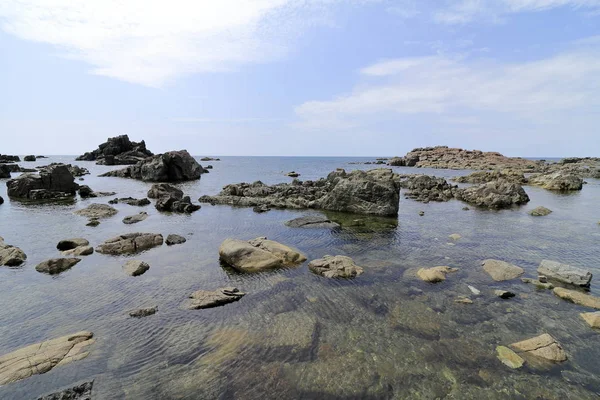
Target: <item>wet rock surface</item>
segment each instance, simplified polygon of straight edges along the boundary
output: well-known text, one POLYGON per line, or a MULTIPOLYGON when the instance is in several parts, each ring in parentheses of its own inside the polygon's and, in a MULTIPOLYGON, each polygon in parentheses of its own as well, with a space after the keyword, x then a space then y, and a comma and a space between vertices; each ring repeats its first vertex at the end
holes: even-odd
POLYGON ((81 161, 97 161, 97 164, 108 165, 121 165, 134 164, 144 159, 153 155, 153 153, 146 149, 145 143, 143 140, 139 143, 131 141, 127 135, 115 136, 117 137, 108 138, 106 142, 99 145, 97 149, 79 156, 76 160, 81 161))
POLYGON ((102 254, 118 255, 123 254, 134 254, 159 246, 163 245, 163 237, 161 234, 147 233, 128 233, 130 234, 125 234, 106 240, 104 243, 97 246, 96 251, 102 254))
POLYGON ((530 176, 528 180, 530 185, 539 186, 548 190, 563 191, 581 190, 583 186, 583 180, 580 174, 569 171, 565 171, 561 171, 544 174, 530 176))
POLYGON ((70 388, 62 390, 58 392, 43 396, 38 398, 38 400, 92 400, 92 395, 93 381, 89 381, 70 388))
POLYGON ((58 258, 44 261, 37 265, 35 269, 39 272, 46 273, 51 275, 58 274, 67 270, 71 268, 82 260, 79 258, 58 258))
POLYGON ((237 270, 250 272, 289 266, 295 266, 307 260, 305 255, 283 244, 270 240, 265 237, 261 237, 248 241, 233 239, 226 239, 221 245, 219 249, 219 254, 221 261, 237 270))
POLYGON ((529 212, 530 215, 535 216, 546 216, 553 212, 552 211, 552 210, 542 206, 538 207, 529 212))
POLYGON ((560 287, 555 287, 552 292, 557 296, 563 299, 574 303, 580 305, 600 310, 600 298, 574 290, 564 288, 560 287))
POLYGON ((498 355, 497 356, 500 361, 507 366, 513 369, 521 368, 526 361, 516 353, 509 348, 504 346, 498 346, 496 349, 498 355))
POLYGON ((186 302, 186 306, 190 309, 202 309, 215 307, 219 306, 240 300, 245 294, 234 287, 225 287, 213 291, 199 290, 193 293, 189 296, 190 300, 186 302))
POLYGON ((115 195, 115 192, 96 192, 92 190, 89 186, 85 185, 80 185, 79 190, 79 195, 83 198, 91 198, 102 197, 111 196, 115 195))
POLYGON ((133 311, 129 312, 129 316, 135 318, 142 318, 148 316, 153 315, 158 311, 158 307, 154 305, 154 307, 138 309, 133 311))
POLYGON ((479 184, 502 180, 523 185, 527 183, 527 180, 522 172, 518 171, 506 170, 496 170, 494 171, 478 171, 465 176, 461 176, 454 179, 455 182, 462 183, 479 184))
POLYGON ((498 180, 463 189, 457 191, 456 198, 476 206, 497 209, 510 208, 516 205, 526 204, 530 199, 524 189, 518 184, 503 180, 498 180))
POLYGON ((523 274, 524 270, 520 267, 500 260, 489 259, 482 261, 482 266, 485 271, 496 281, 503 281, 515 279, 523 274))
POLYGON ((414 200, 426 203, 433 201, 439 202, 448 201, 454 198, 458 190, 457 186, 450 185, 445 179, 426 175, 419 175, 417 176, 411 176, 405 179, 400 182, 401 187, 409 191, 405 196, 414 200))
POLYGON ((167 197, 163 196, 157 200, 155 207, 158 210, 163 212, 186 213, 191 213, 199 210, 202 206, 191 203, 191 198, 188 196, 184 196, 183 198, 179 198, 171 196, 167 197))
POLYGON ((167 183, 160 183, 156 184, 153 184, 151 188, 148 192, 146 197, 153 199, 158 199, 164 197, 174 197, 180 199, 183 197, 183 191, 176 187, 167 183))
POLYGON ((596 329, 600 329, 600 311, 595 312, 581 313, 580 315, 589 326, 596 329))
POLYGON ((537 270, 538 273, 551 279, 569 284, 585 287, 590 285, 592 274, 590 271, 577 267, 549 260, 543 260, 540 264, 537 270))
POLYGON ((5 243, 3 238, 0 236, 0 266, 18 266, 24 263, 27 258, 26 254, 19 248, 5 243))
POLYGON ((358 276, 365 272, 363 268, 355 264, 353 260, 349 257, 339 255, 333 256, 327 255, 321 258, 311 261, 308 265, 309 270, 319 275, 329 278, 353 278, 358 276))

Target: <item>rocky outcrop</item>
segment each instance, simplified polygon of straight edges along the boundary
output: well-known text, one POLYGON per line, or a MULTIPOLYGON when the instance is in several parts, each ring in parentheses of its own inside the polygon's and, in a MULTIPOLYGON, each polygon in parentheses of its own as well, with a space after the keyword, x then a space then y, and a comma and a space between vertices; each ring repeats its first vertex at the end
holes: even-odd
POLYGON ((59 164, 46 168, 48 169, 41 170, 39 174, 25 173, 15 179, 12 179, 7 182, 7 195, 12 198, 31 200, 37 200, 67 198, 75 195, 79 185, 74 182, 74 178, 65 165, 59 164))
POLYGON ((77 215, 83 216, 85 217, 98 219, 99 218, 107 218, 112 216, 118 213, 118 210, 110 206, 105 204, 94 203, 83 209, 78 210, 74 212, 77 215))
POLYGON ((308 265, 309 270, 319 275, 329 278, 353 278, 358 276, 365 272, 363 268, 355 264, 353 260, 349 257, 338 255, 335 256, 327 255, 321 258, 311 261, 308 265))
POLYGON ((13 172, 13 168, 12 168, 5 164, 0 164, 0 179, 10 179, 11 177, 11 172, 13 172))
POLYGON ((51 167, 59 165, 64 165, 68 168, 70 173, 75 177, 79 177, 90 174, 89 170, 80 166, 76 165, 57 163, 53 163, 48 165, 36 167, 39 170, 45 170, 51 167))
POLYGON ((200 164, 185 150, 179 151, 172 151, 147 158, 134 165, 131 165, 123 169, 109 172, 101 175, 103 177, 117 177, 128 178, 151 182, 176 182, 194 180, 199 179, 204 170, 200 164))
POLYGON ((36 266, 36 271, 43 273, 46 273, 51 275, 58 274, 67 270, 71 268, 82 260, 79 258, 58 258, 44 261, 36 266))
POLYGON ((126 254, 134 254, 159 246, 163 245, 163 236, 159 234, 147 233, 129 233, 112 238, 107 240, 96 248, 96 252, 103 254, 117 255, 126 254))
POLYGON ((101 197, 112 196, 116 194, 115 192, 96 192, 92 190, 89 186, 85 185, 81 185, 79 188, 79 195, 83 198, 92 198, 101 197))
POLYGON ((175 234, 169 234, 165 242, 168 246, 170 246, 178 244, 182 244, 186 242, 187 240, 182 236, 175 234))
POLYGON ((135 198, 129 197, 127 198, 117 198, 113 199, 108 202, 110 204, 120 204, 118 203, 127 204, 133 206, 145 206, 151 204, 150 200, 146 198, 137 199, 135 198))
POLYGON ((92 396, 93 381, 85 382, 76 386, 65 389, 58 392, 43 396, 37 399, 40 400, 91 400, 92 396))
POLYGON ((487 259, 482 262, 483 269, 491 276, 494 281, 503 281, 515 279, 523 274, 524 272, 523 268, 517 266, 503 261, 491 259, 487 259))
POLYGON ((0 154, 0 163, 8 163, 19 162, 21 161, 19 156, 13 155, 4 155, 0 154))
POLYGON ((417 276, 422 280, 426 282, 434 283, 443 282, 446 278, 446 274, 451 273, 458 271, 458 269, 446 266, 436 266, 438 267, 426 268, 422 268, 417 271, 417 276))
POLYGON ((325 216, 317 215, 307 215, 309 216, 300 217, 286 222, 285 225, 289 227, 300 228, 312 228, 335 229, 340 227, 339 224, 332 221, 325 216))
POLYGON ((236 287, 227 287, 218 289, 213 291, 199 290, 191 294, 187 303, 187 308, 192 309, 202 309, 215 307, 219 306, 240 300, 245 294, 244 292, 240 292, 236 287))
POLYGON ((544 174, 530 176, 528 180, 530 185, 539 186, 548 190, 561 191, 581 190, 583 186, 583 180, 580 174, 569 171, 561 170, 561 171, 544 174))
POLYGON ((249 241, 245 241, 234 239, 226 239, 221 245, 219 249, 219 253, 221 261, 230 266, 242 272, 250 272, 290 266, 295 266, 307 260, 306 257, 301 253, 289 247, 275 241, 269 240, 265 237, 260 237, 249 241))
POLYGON ((551 279, 565 283, 585 287, 589 286, 592 278, 592 274, 590 271, 580 268, 550 260, 543 260, 540 264, 537 270, 539 274, 551 279))
POLYGON ((288 184, 266 185, 261 182, 233 184, 225 186, 218 196, 202 196, 199 201, 214 204, 225 204, 249 207, 262 206, 298 209, 309 208, 345 212, 386 216, 394 216, 398 214, 399 204, 399 192, 400 188, 391 169, 378 169, 367 171, 354 171, 347 173, 342 168, 317 181, 300 181, 296 179, 288 184))
POLYGON ((146 262, 137 260, 128 260, 122 268, 127 275, 134 276, 138 276, 144 274, 150 267, 146 262))
POLYGON ((167 183, 158 183, 152 185, 151 189, 147 192, 147 197, 153 199, 158 199, 164 197, 168 197, 183 198, 183 191, 174 186, 167 183))
POLYGON ((553 212, 552 211, 552 210, 542 206, 540 206, 536 208, 529 212, 530 215, 535 216, 546 216, 553 212))
POLYGON ((198 210, 202 207, 196 204, 192 204, 190 196, 185 196, 182 198, 178 198, 171 196, 168 197, 162 197, 158 199, 155 205, 155 208, 160 211, 166 212, 185 213, 191 213, 198 210))
POLYGON ((4 239, 0 236, 0 266, 18 266, 22 264, 27 258, 26 254, 19 248, 11 245, 5 244, 4 239))
POLYGON ((518 354, 522 356, 523 355, 533 356, 551 362, 561 362, 567 360, 567 356, 562 347, 553 337, 548 334, 543 334, 543 335, 519 342, 511 344, 510 347, 518 354))
POLYGON ((28 162, 32 162, 36 161, 36 156, 34 155, 26 155, 25 157, 24 155, 23 161, 28 162))
POLYGON ((518 171, 506 170, 496 170, 494 171, 478 171, 466 176, 461 176, 454 179, 455 182, 462 183, 479 184, 486 183, 499 180, 503 180, 519 184, 526 184, 527 180, 522 172, 518 171))
POLYGON ((97 161, 97 164, 108 165, 125 165, 134 164, 148 157, 153 156, 153 153, 146 149, 144 140, 138 143, 130 141, 128 135, 122 135, 112 138, 108 138, 106 142, 99 145, 98 149, 84 154, 75 159, 79 161, 97 161))
POLYGON ((581 292, 576 290, 572 290, 560 287, 555 287, 552 292, 557 296, 563 299, 579 305, 596 309, 600 310, 600 298, 590 295, 581 292))
POLYGON ((125 224, 132 224, 144 221, 148 217, 148 213, 146 212, 141 212, 139 213, 131 216, 127 216, 121 221, 125 224))
POLYGON ((518 184, 503 180, 499 180, 459 190, 456 193, 456 198, 471 204, 481 207, 496 209, 510 208, 516 205, 521 205, 529 202, 529 197, 522 187, 518 184))
POLYGON ((445 179, 432 176, 422 175, 415 176, 410 176, 400 182, 401 187, 408 190, 404 197, 426 203, 433 201, 439 202, 448 201, 454 198, 458 189, 458 187, 449 184, 445 179))
POLYGON ((19 349, 13 352, 0 357, 0 386, 21 380, 36 374, 42 374, 47 372, 58 366, 62 366, 71 362, 83 359, 89 354, 86 349, 90 345, 94 342, 92 333, 85 331, 80 332, 35 344, 19 349))

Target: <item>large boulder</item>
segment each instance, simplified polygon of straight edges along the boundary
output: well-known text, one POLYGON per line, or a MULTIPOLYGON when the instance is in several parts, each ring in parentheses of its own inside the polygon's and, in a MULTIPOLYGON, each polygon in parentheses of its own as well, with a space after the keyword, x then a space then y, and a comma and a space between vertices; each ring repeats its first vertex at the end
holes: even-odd
POLYGON ((556 172, 532 176, 529 177, 529 185, 539 186, 548 190, 563 191, 581 190, 583 186, 583 178, 577 173, 567 170, 562 170, 556 172))
POLYGON ((19 248, 14 246, 10 245, 4 243, 4 239, 0 236, 0 266, 18 266, 22 264, 27 258, 26 254, 19 248))
POLYGON ((40 171, 39 174, 25 173, 15 179, 12 179, 7 182, 7 193, 10 198, 37 200, 52 198, 73 197, 80 186, 74 182, 74 178, 67 166, 61 164, 57 164, 40 171))
POLYGON ((242 272, 250 272, 289 266, 294 266, 306 261, 306 256, 299 252, 289 247, 275 241, 269 240, 265 237, 260 237, 253 240, 245 241, 234 239, 226 239, 221 245, 219 249, 220 259, 226 264, 242 272))
POLYGON ((36 156, 34 155, 26 155, 23 159, 23 161, 28 162, 32 162, 36 161, 36 156))
POLYGON ((163 237, 161 234, 145 233, 129 233, 106 240, 104 243, 97 246, 96 251, 102 254, 118 255, 125 254, 134 254, 159 246, 163 245, 163 237))
POLYGON ((341 168, 318 181, 300 181, 296 179, 288 184, 266 185, 261 182, 233 184, 225 186, 218 196, 202 196, 199 201, 214 204, 225 204, 250 207, 261 206, 298 209, 309 208, 364 214, 387 216, 396 216, 399 208, 399 195, 400 187, 396 179, 396 175, 389 169, 378 169, 367 171, 356 170, 348 173, 341 168))
POLYGON ((83 331, 42 342, 30 345, 0 357, 0 386, 21 380, 36 374, 42 374, 47 372, 58 366, 64 365, 74 361, 80 360, 88 356, 87 347, 94 343, 92 332, 83 331))
POLYGON ((521 205, 529 202, 529 197, 522 187, 518 184, 504 180, 498 180, 467 188, 458 190, 456 196, 458 199, 477 206, 495 209, 509 208, 515 205, 521 205))
POLYGON ((147 158, 134 165, 131 165, 121 170, 111 171, 99 176, 131 178, 145 181, 156 182, 176 182, 194 180, 199 179, 204 170, 202 166, 185 150, 168 152, 147 158))
POLYGON ((309 270, 316 274, 329 278, 353 278, 363 273, 364 269, 354 263, 354 262, 350 257, 338 255, 335 256, 327 255, 322 258, 311 261, 308 265, 309 270))
POLYGON ((537 270, 538 273, 551 279, 573 285, 585 287, 589 286, 592 278, 592 274, 590 271, 580 268, 550 260, 542 260, 537 270))
POLYGON ((130 141, 128 135, 122 135, 112 138, 108 138, 106 142, 99 145, 98 149, 84 154, 75 159, 81 161, 97 161, 97 164, 110 165, 124 165, 135 164, 144 159, 153 155, 153 153, 147 149, 144 140, 138 143, 130 141))

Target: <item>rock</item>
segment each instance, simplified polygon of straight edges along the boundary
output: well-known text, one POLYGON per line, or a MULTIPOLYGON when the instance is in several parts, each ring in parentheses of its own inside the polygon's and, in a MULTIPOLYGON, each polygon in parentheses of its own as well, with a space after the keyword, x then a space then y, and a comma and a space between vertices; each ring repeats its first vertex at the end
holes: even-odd
POLYGON ((35 269, 39 272, 53 275, 54 274, 58 274, 67 270, 71 268, 82 260, 79 258, 59 258, 47 260, 37 265, 35 269))
POLYGON ((92 396, 93 381, 85 382, 81 384, 58 392, 43 396, 38 398, 38 400, 91 400, 92 396))
MULTIPOLYGON (((43 166, 36 167, 38 171, 39 170, 42 171, 43 170, 47 170, 52 167, 59 166, 63 165, 68 168, 69 172, 75 177, 79 177, 90 174, 89 170, 86 169, 76 165, 57 163, 51 163, 51 164, 43 166)), ((20 172, 29 172, 23 170, 20 172)), ((37 170, 33 170, 34 173, 37 170)))
POLYGON ((581 313, 580 315, 590 327, 598 329, 600 329, 600 311, 595 312, 581 313))
POLYGON ((191 300, 187 302, 187 307, 190 309, 202 309, 215 307, 240 300, 245 294, 234 287, 227 287, 225 288, 221 288, 214 291, 199 290, 193 293, 189 297, 191 300))
POLYGON ((554 294, 563 299, 574 303, 580 305, 600 310, 600 298, 591 295, 585 294, 575 290, 572 290, 560 287, 556 287, 552 290, 554 294))
POLYGON ((484 207, 494 209, 498 209, 509 208, 515 205, 521 205, 529 202, 529 197, 521 186, 521 185, 504 180, 498 180, 463 189, 456 190, 456 198, 479 207, 484 207))
POLYGON ((182 236, 174 234, 170 234, 167 236, 166 243, 167 245, 172 246, 170 245, 182 244, 186 242, 188 240, 182 236))
POLYGON ((94 192, 89 186, 85 185, 81 185, 79 189, 79 195, 83 198, 90 198, 103 197, 115 195, 115 192, 94 192))
POLYGON ((514 279, 522 275, 525 272, 522 268, 512 264, 503 261, 491 259, 487 259, 482 262, 483 269, 496 281, 504 281, 514 279))
POLYGON ((464 211, 468 211, 471 209, 468 207, 463 207, 462 210, 464 211))
MULTIPOLYGON (((4 164, 0 164, 0 179, 10 179, 11 177, 11 172, 16 172, 16 171, 13 171, 8 165, 4 164)), ((17 165, 17 172, 18 170, 19 170, 17 165)))
POLYGON ((300 174, 295 172, 296 171, 291 171, 293 172, 288 172, 286 175, 286 176, 296 178, 300 176, 300 174))
POLYGON ((65 256, 75 256, 73 257, 92 255, 94 250, 92 246, 80 246, 73 249, 60 252, 65 256))
POLYGON ((84 349, 93 343, 93 335, 91 332, 84 331, 35 344, 19 349, 13 352, 0 357, 0 386, 21 380, 36 374, 43 374, 58 366, 61 366, 71 362, 84 359, 89 353, 84 349))
POLYGON ((502 299, 508 299, 516 296, 515 293, 509 291, 499 290, 494 290, 494 295, 502 299))
POLYGON ((147 212, 141 212, 135 215, 129 216, 128 216, 123 219, 123 223, 128 224, 132 224, 140 222, 145 220, 148 216, 147 212))
POLYGON ((458 271, 458 268, 453 268, 446 266, 436 266, 438 267, 426 268, 422 268, 417 271, 417 276, 422 280, 426 282, 435 283, 444 281, 446 278, 446 274, 458 271))
POLYGON ((420 216, 424 216, 425 214, 425 212, 423 211, 419 211, 418 215, 420 216))
POLYGON ((388 161, 388 165, 393 166, 406 166, 406 162, 404 158, 400 157, 395 157, 388 161))
POLYGON ((30 162, 36 161, 36 156, 34 155, 28 155, 23 158, 23 161, 30 162))
POLYGON ((161 246, 163 243, 163 236, 159 234, 149 233, 128 233, 130 234, 125 234, 109 239, 95 249, 98 253, 115 255, 126 254, 135 254, 154 247, 161 246))
POLYGON ((449 235, 449 238, 453 240, 458 240, 462 238, 463 237, 459 234, 456 233, 449 235))
POLYGON ((63 251, 75 249, 76 247, 89 245, 89 241, 83 238, 76 238, 72 239, 68 239, 62 240, 57 244, 57 248, 59 251, 63 251))
POLYGON ((250 271, 258 271, 275 268, 290 266, 294 266, 306 261, 306 257, 302 254, 289 247, 274 241, 268 240, 262 236, 253 240, 245 241, 234 239, 226 239, 221 245, 219 249, 220 259, 228 265, 242 272, 250 271))
POLYGON ((179 151, 172 151, 147 158, 134 165, 131 165, 121 170, 111 171, 99 176, 106 177, 116 177, 129 178, 153 182, 176 182, 201 179, 200 177, 204 170, 200 164, 184 149, 179 151))
POLYGON ((478 171, 466 176, 461 176, 454 179, 455 182, 462 183, 481 184, 499 180, 500 179, 519 184, 526 184, 527 180, 524 175, 521 171, 503 170, 498 170, 494 171, 478 171))
POLYGON ((296 179, 288 184, 280 184, 268 186, 259 181, 252 184, 244 183, 226 185, 218 196, 202 196, 199 201, 208 203, 252 207, 265 205, 269 207, 299 209, 309 208, 385 216, 397 216, 399 207, 399 185, 396 181, 395 176, 390 169, 378 169, 367 171, 358 170, 347 173, 342 168, 327 175, 329 177, 315 181, 307 181, 303 182, 296 179))
POLYGON ((204 157, 199 160, 201 161, 220 161, 220 159, 218 158, 204 157))
POLYGON ((99 145, 98 149, 78 157, 76 160, 83 161, 97 161, 97 164, 112 165, 117 165, 134 164, 144 159, 153 155, 153 153, 146 149, 144 140, 138 143, 130 141, 127 135, 122 135, 112 138, 108 138, 106 142, 99 145))
POLYGON ((323 216, 319 215, 310 215, 291 220, 286 222, 285 225, 290 227, 299 228, 324 228, 331 229, 338 228, 341 226, 334 222, 323 216))
POLYGON ((473 304, 473 302, 469 297, 463 296, 458 296, 458 298, 454 300, 455 303, 464 304, 473 304))
POLYGON ((92 218, 94 219, 90 219, 86 226, 95 227, 99 225, 100 223, 100 221, 96 218, 92 218))
POLYGON ((74 212, 75 214, 93 219, 106 218, 110 217, 118 213, 118 210, 110 206, 105 204, 94 203, 83 209, 78 210, 74 212))
POLYGON ((553 337, 548 334, 543 334, 539 336, 509 345, 517 354, 522 355, 524 354, 529 355, 549 361, 554 362, 561 362, 567 360, 567 356, 562 347, 553 337))
POLYGON ((126 204, 133 206, 145 206, 151 204, 150 200, 148 198, 144 198, 138 199, 130 197, 126 197, 128 198, 117 198, 113 199, 108 202, 110 204, 117 204, 121 203, 126 204))
POLYGON ((174 197, 179 199, 183 198, 183 191, 174 186, 167 183, 160 183, 156 184, 153 184, 150 190, 148 191, 147 196, 148 198, 157 199, 164 197, 174 197))
POLYGON ((555 286, 550 283, 544 282, 543 281, 529 278, 521 278, 522 282, 532 284, 536 286, 537 288, 542 289, 553 289, 554 287, 555 286))
POLYGON ((551 279, 562 282, 578 286, 586 287, 589 286, 592 278, 592 274, 590 271, 586 270, 566 264, 562 264, 555 261, 543 260, 540 264, 537 270, 538 274, 544 275, 551 279))
POLYGON ((581 176, 570 171, 563 170, 556 172, 532 176, 529 177, 529 184, 542 187, 548 190, 562 191, 581 190, 583 186, 583 180, 581 176))
POLYGON ((497 358, 504 364, 509 367, 513 369, 517 369, 523 366, 525 360, 516 353, 509 348, 504 346, 497 346, 496 348, 497 354, 497 358))
POLYGON ((26 254, 19 248, 14 246, 10 245, 4 243, 4 239, 0 236, 0 266, 18 266, 22 264, 27 258, 26 254))
POLYGON ((530 215, 535 216, 546 216, 553 212, 552 211, 552 210, 542 206, 538 207, 529 212, 530 215))
POLYGON ((186 196, 182 198, 179 198, 170 196, 168 197, 162 197, 158 199, 155 205, 156 209, 163 212, 188 213, 194 212, 200 209, 201 207, 200 205, 192 204, 190 197, 186 196))
POLYGON ((74 182, 74 178, 65 165, 59 164, 40 171, 40 174, 25 173, 14 179, 7 181, 7 193, 10 198, 37 200, 71 197, 75 195, 79 185, 74 182))
POLYGON ((445 179, 437 177, 424 175, 418 175, 414 176, 409 176, 407 179, 400 181, 401 187, 408 190, 406 197, 417 201, 427 203, 432 201, 439 202, 444 202, 453 199, 458 188, 457 186, 450 185, 445 179))
POLYGON ((19 162, 21 161, 19 156, 11 155, 4 155, 0 154, 0 163, 6 163, 19 162))
POLYGON ((150 308, 145 308, 139 309, 129 312, 129 316, 130 316, 134 318, 140 318, 152 315, 156 313, 159 307, 155 306, 150 308))
POLYGON ((353 278, 361 275, 365 270, 361 267, 356 265, 353 260, 349 257, 339 255, 333 256, 327 255, 321 258, 311 261, 308 265, 309 270, 319 275, 329 278, 353 278))
POLYGON ((270 211, 271 209, 269 206, 265 205, 259 205, 261 206, 257 206, 253 207, 253 211, 256 213, 262 213, 270 211))
POLYGON ((4 203, 4 198, 3 200, 2 196, 0 196, 0 205, 4 203))
POLYGON ((144 274, 150 267, 147 263, 142 261, 136 260, 128 260, 123 267, 124 272, 128 275, 133 276, 138 276, 144 274))

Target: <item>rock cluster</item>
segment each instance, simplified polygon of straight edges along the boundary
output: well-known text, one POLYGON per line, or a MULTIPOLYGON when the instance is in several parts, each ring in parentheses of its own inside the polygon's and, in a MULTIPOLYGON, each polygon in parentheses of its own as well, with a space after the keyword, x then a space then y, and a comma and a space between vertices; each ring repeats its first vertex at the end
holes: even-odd
POLYGON ((69 198, 75 195, 79 185, 74 182, 74 178, 67 166, 61 164, 57 164, 40 171, 39 176, 38 174, 26 173, 14 179, 7 181, 7 193, 9 197, 18 199, 35 200, 69 198))
POLYGON ((221 245, 219 249, 220 259, 226 264, 242 272, 250 272, 289 266, 294 266, 306 261, 307 258, 301 253, 289 247, 275 241, 269 240, 265 237, 261 237, 248 241, 233 239, 226 239, 221 245))
POLYGON ((202 196, 199 201, 214 204, 225 204, 249 207, 262 206, 299 209, 308 208, 386 216, 394 216, 398 214, 399 204, 399 193, 400 187, 391 169, 378 169, 367 171, 354 171, 347 173, 342 168, 317 181, 300 181, 296 179, 288 185, 284 183, 270 186, 266 185, 261 182, 233 184, 225 186, 218 196, 202 196))
POLYGON ((327 255, 321 258, 311 261, 308 265, 309 270, 319 275, 329 278, 353 278, 365 272, 363 268, 355 264, 353 260, 349 257, 338 255, 335 256, 327 255))
POLYGON ((90 382, 85 382, 76 386, 65 389, 61 391, 40 397, 38 400, 91 400, 92 396, 93 381, 88 381, 90 382))
POLYGON ((159 246, 163 245, 163 236, 159 234, 147 233, 128 233, 130 234, 125 234, 106 240, 104 243, 97 246, 96 251, 102 254, 118 255, 125 254, 134 254, 159 246))
POLYGON ((19 156, 13 155, 4 155, 0 154, 0 163, 8 163, 19 162, 21 161, 19 156))
POLYGON ((75 160, 82 161, 97 161, 97 164, 108 165, 124 165, 135 164, 144 159, 153 155, 153 153, 146 149, 144 140, 138 143, 130 141, 128 135, 122 135, 111 138, 108 138, 106 142, 99 145, 98 149, 80 156, 75 160))
POLYGON ((26 254, 19 248, 11 245, 5 244, 4 239, 0 236, 0 266, 18 266, 22 264, 27 258, 26 254))

